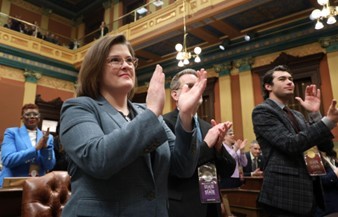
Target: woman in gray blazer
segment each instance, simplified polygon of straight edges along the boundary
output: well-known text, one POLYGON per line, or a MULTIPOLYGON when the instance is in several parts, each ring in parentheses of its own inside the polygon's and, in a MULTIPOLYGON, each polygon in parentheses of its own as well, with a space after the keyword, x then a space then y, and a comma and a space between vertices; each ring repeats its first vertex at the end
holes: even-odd
POLYGON ((68 171, 71 176, 71 186, 72 196, 63 211, 63 216, 137 216, 166 217, 168 208, 167 181, 169 173, 181 177, 191 177, 194 171, 199 154, 199 150, 195 140, 192 118, 197 109, 200 98, 206 86, 206 71, 202 70, 198 72, 198 82, 189 90, 186 84, 179 100, 180 111, 178 120, 176 124, 176 137, 167 126, 160 115, 165 104, 164 74, 161 66, 157 65, 150 81, 145 105, 133 103, 128 100, 134 90, 136 77, 135 70, 138 62, 132 47, 123 35, 112 36, 107 35, 96 42, 87 52, 82 64, 78 79, 77 98, 71 99, 64 103, 61 113, 61 141, 69 158, 69 164, 68 171))

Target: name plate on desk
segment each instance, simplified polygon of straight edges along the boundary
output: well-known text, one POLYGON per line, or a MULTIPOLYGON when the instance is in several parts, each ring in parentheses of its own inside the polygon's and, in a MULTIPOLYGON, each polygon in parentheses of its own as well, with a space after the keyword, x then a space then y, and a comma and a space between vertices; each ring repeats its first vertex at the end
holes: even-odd
POLYGON ((24 181, 28 178, 31 178, 29 177, 5 177, 3 180, 3 188, 16 188, 18 187, 22 188, 23 186, 24 181))
POLYGON ((215 165, 211 163, 207 163, 199 167, 198 168, 199 185, 200 191, 200 195, 201 203, 219 203, 220 201, 220 196, 217 178, 217 173, 215 165))

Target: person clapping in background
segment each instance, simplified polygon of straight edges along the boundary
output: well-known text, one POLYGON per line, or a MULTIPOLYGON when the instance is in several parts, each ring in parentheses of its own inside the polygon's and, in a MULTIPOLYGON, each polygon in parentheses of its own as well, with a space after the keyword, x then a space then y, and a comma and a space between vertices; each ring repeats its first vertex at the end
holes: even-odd
POLYGON ((6 128, 1 150, 3 169, 0 175, 0 186, 2 186, 4 176, 5 177, 15 177, 42 176, 54 167, 55 163, 55 155, 53 149, 53 136, 49 134, 49 130, 46 132, 42 132, 38 127, 40 120, 40 115, 38 106, 34 104, 26 104, 22 107, 21 118, 24 125, 21 127, 6 128))

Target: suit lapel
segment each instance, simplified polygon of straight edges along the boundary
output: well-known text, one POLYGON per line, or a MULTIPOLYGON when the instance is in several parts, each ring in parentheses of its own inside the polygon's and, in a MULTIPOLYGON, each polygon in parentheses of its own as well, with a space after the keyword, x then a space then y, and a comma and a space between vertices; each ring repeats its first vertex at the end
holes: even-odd
MULTIPOLYGON (((121 129, 123 125, 127 123, 127 120, 112 106, 108 103, 104 97, 100 97, 97 101, 98 103, 102 108, 121 129)), ((154 174, 153 172, 151 160, 150 153, 148 153, 144 155, 145 164, 146 163, 153 178, 154 181, 154 174)), ((141 106, 135 105, 132 103, 128 102, 128 106, 133 109, 135 117, 140 113, 144 111, 144 108, 141 108, 141 106)), ((157 151, 157 150, 158 149, 154 150, 157 151)))
POLYGON ((305 123, 307 122, 303 121, 302 116, 299 115, 299 113, 295 112, 292 110, 291 110, 295 117, 298 123, 300 130, 302 130, 306 128, 306 127, 305 123))
POLYGON ((99 97, 97 100, 98 103, 107 114, 111 117, 112 121, 114 121, 120 128, 127 122, 117 110, 106 101, 104 97, 99 97))
POLYGON ((268 98, 265 102, 274 109, 275 109, 277 114, 280 118, 282 122, 286 125, 289 130, 295 133, 296 133, 295 129, 293 128, 292 124, 287 115, 279 105, 272 100, 268 98))

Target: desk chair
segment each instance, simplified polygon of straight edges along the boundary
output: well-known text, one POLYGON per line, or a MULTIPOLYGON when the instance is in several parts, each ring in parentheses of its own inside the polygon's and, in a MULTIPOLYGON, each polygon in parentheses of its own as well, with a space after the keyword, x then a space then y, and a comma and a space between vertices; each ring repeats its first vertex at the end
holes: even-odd
POLYGON ((22 206, 22 217, 57 217, 61 216, 62 209, 70 197, 71 196, 70 185, 70 177, 66 171, 54 171, 40 177, 33 177, 26 180, 23 185, 22 206))

